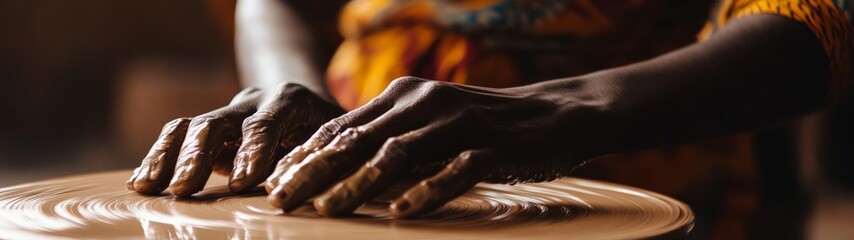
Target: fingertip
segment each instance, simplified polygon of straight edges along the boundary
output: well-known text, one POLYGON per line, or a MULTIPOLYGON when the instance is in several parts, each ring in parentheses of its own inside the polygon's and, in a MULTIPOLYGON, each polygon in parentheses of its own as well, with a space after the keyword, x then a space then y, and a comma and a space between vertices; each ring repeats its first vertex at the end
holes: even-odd
POLYGON ((142 194, 148 194, 150 186, 150 185, 147 180, 146 182, 144 179, 136 179, 135 181, 131 183, 133 186, 135 192, 142 194))
POLYGON ((354 212, 360 202, 354 202, 353 198, 342 197, 339 191, 335 190, 334 189, 340 188, 340 183, 337 187, 332 190, 318 196, 313 200, 313 204, 318 214, 328 217, 337 217, 346 215, 354 212))
POLYGON ((413 218, 440 208, 455 198, 461 196, 470 189, 477 183, 476 179, 461 172, 451 171, 445 170, 444 174, 422 181, 417 185, 409 190, 390 205, 390 212, 394 218, 401 219, 413 218), (455 174, 447 174, 451 172, 455 174))
POLYGON ((152 184, 153 183, 147 181, 143 182, 137 181, 139 182, 135 182, 135 189, 134 191, 140 194, 145 195, 157 195, 161 193, 164 189, 161 187, 156 186, 152 184))
POLYGON ((268 196, 267 200, 269 204, 275 208, 281 209, 282 208, 282 204, 280 200, 272 196, 273 195, 268 195, 268 196))
POLYGON ((130 179, 125 182, 126 189, 131 191, 135 191, 135 188, 133 184, 134 179, 132 178, 130 179))
POLYGON ((177 188, 170 188, 170 194, 176 197, 182 198, 189 197, 193 194, 197 192, 197 191, 187 188, 179 187, 177 188))
POLYGON ((169 191, 171 195, 178 197, 188 197, 195 193, 200 191, 201 189, 199 187, 195 186, 191 186, 188 182, 184 181, 174 181, 170 184, 169 189, 169 191))
MULTIPOLYGON (((132 174, 126 182, 126 187, 128 190, 135 191, 134 184, 134 183, 139 176, 141 167, 136 167, 132 172, 132 174)), ((143 161, 143 164, 145 164, 145 161, 143 161)))
POLYGON ((258 184, 252 184, 252 181, 247 181, 244 179, 235 179, 229 181, 228 187, 231 192, 240 193, 246 192, 252 190, 258 184))
POLYGON ((393 218, 400 219, 407 219, 416 217, 424 211, 431 211, 435 209, 430 205, 435 201, 430 201, 436 199, 432 198, 438 196, 442 192, 434 192, 434 186, 432 185, 430 180, 424 180, 406 192, 389 206, 393 218))
POLYGON ((246 191, 246 189, 243 183, 237 180, 230 180, 227 186, 230 192, 232 192, 237 193, 246 191))
POLYGON ((268 187, 266 176, 257 173, 253 173, 241 172, 235 173, 233 172, 229 179, 228 187, 230 191, 235 192, 246 192, 256 188, 259 184, 263 184, 268 193, 269 193, 272 188, 268 187))
POLYGON ((400 219, 405 219, 413 217, 412 212, 410 208, 411 205, 409 201, 405 199, 401 198, 402 199, 395 200, 389 207, 390 212, 393 218, 400 219))
POLYGON ((138 177, 136 174, 135 176, 129 179, 126 183, 126 188, 131 191, 135 192, 139 194, 148 195, 153 195, 162 191, 164 189, 157 189, 155 183, 147 179, 138 177))
POLYGON ((325 196, 321 196, 319 197, 314 199, 313 204, 314 207, 319 215, 327 217, 332 217, 337 216, 337 212, 333 209, 329 203, 329 198, 325 196))
POLYGON ((164 179, 158 178, 151 178, 149 174, 141 171, 135 178, 129 181, 129 189, 132 188, 131 190, 144 195, 156 195, 161 193, 165 188, 166 182, 164 182, 164 179))
POLYGON ((273 189, 267 197, 267 201, 274 207, 276 208, 283 209, 284 204, 283 199, 289 195, 283 191, 280 187, 277 187, 273 189))

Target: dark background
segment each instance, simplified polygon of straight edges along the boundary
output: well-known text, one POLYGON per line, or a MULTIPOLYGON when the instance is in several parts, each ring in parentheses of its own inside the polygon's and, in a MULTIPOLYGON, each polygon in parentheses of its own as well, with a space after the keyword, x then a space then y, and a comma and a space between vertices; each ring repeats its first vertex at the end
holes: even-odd
POLYGON ((221 17, 215 14, 215 5, 208 1, 179 1, 163 0, 141 1, 117 0, 0 0, 0 127, 0 186, 62 174, 131 167, 139 162, 165 122, 178 116, 192 116, 224 105, 239 88, 236 78, 230 34, 223 31, 221 17))

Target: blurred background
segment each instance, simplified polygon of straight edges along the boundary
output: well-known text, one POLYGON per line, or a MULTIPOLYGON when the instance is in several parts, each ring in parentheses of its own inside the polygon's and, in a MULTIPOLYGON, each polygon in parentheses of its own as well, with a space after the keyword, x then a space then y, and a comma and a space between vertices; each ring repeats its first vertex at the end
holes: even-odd
POLYGON ((163 124, 176 117, 196 115, 225 105, 240 88, 237 80, 230 33, 227 26, 233 22, 228 15, 217 14, 224 5, 213 1, 179 1, 161 0, 143 1, 87 0, 2 0, 0 6, 0 126, 4 126, 0 138, 0 187, 60 175, 114 169, 130 168, 139 162, 153 142, 163 124))
MULTIPOLYGON (((0 0, 0 159, 0 187, 66 175, 137 167, 165 123, 177 117, 191 117, 225 105, 240 88, 233 51, 233 9, 235 0, 139 1, 117 0, 0 0)), ((712 155, 686 167, 706 167, 704 181, 681 190, 668 189, 666 181, 681 181, 676 170, 684 163, 674 162, 667 166, 651 165, 641 160, 634 161, 629 174, 601 174, 601 169, 630 163, 613 161, 594 162, 579 172, 580 176, 612 181, 641 187, 671 195, 691 205, 699 216, 695 239, 721 239, 746 238, 750 231, 779 231, 780 238, 854 239, 851 221, 854 217, 854 175, 850 124, 840 124, 852 119, 850 104, 840 110, 813 115, 798 121, 831 122, 822 129, 801 129, 792 125, 760 131, 752 138, 761 168, 734 173, 712 155), (764 189, 762 194, 727 194, 728 189, 764 189), (772 181, 727 181, 732 174, 751 179, 776 179, 772 181), (747 208, 750 215, 730 215, 731 208, 747 208), (821 146, 817 149, 800 147, 804 141, 821 146)), ((653 49, 629 45, 607 45, 614 52, 634 54, 613 62, 596 62, 597 53, 581 54, 574 66, 586 66, 581 72, 647 58, 693 42, 712 1, 660 1, 678 7, 656 14, 670 21, 637 19, 643 23, 636 34, 640 36, 657 29, 669 29, 644 40, 664 43, 653 49)))

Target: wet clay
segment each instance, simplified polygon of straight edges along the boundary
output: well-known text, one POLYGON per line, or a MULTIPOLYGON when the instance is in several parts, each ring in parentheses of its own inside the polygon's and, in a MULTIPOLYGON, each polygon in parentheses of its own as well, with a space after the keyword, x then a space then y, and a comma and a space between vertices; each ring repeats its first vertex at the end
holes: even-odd
POLYGON ((63 178, 21 185, 0 189, 0 230, 4 238, 19 239, 62 237, 120 238, 131 237, 191 239, 225 238, 273 238, 318 239, 356 238, 371 239, 484 239, 507 238, 541 239, 558 238, 599 239, 684 238, 693 226, 693 214, 685 204, 662 195, 639 189, 604 182, 567 178, 548 183, 508 185, 482 184, 439 209, 420 218, 411 220, 395 220, 390 217, 387 201, 375 200, 357 210, 355 215, 344 219, 322 218, 316 214, 310 203, 286 216, 268 203, 262 189, 258 188, 252 193, 240 195, 229 194, 226 177, 213 176, 209 179, 207 187, 192 198, 182 199, 166 195, 147 197, 125 190, 124 181, 130 171, 119 171, 63 178))

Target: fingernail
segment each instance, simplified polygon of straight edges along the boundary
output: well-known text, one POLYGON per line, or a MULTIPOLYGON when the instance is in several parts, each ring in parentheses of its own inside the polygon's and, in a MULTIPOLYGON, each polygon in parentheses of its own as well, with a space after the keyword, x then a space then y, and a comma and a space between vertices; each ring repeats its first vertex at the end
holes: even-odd
POLYGON ((329 217, 335 215, 335 211, 333 211, 330 207, 328 203, 328 198, 326 197, 319 197, 315 199, 314 198, 313 205, 319 215, 329 217))
POLYGON ((409 201, 405 200, 398 200, 394 202, 393 202, 391 206, 390 206, 392 210, 396 211, 399 214, 405 212, 410 206, 410 205, 409 201))
POLYGON ((127 189, 131 191, 135 191, 134 184, 133 186, 134 178, 130 178, 132 179, 127 180, 125 184, 127 189))
POLYGON ((237 179, 232 179, 228 184, 229 191, 234 192, 240 192, 244 191, 242 182, 238 181, 233 181, 237 179))
POLYGON ((239 167, 241 168, 238 168, 234 169, 231 178, 232 180, 236 180, 245 178, 246 174, 245 168, 239 167))
POLYGON ((273 191, 273 192, 268 195, 267 199, 268 201, 273 207, 281 209, 283 208, 283 199, 288 196, 287 195, 286 193, 282 193, 276 190, 273 191))

